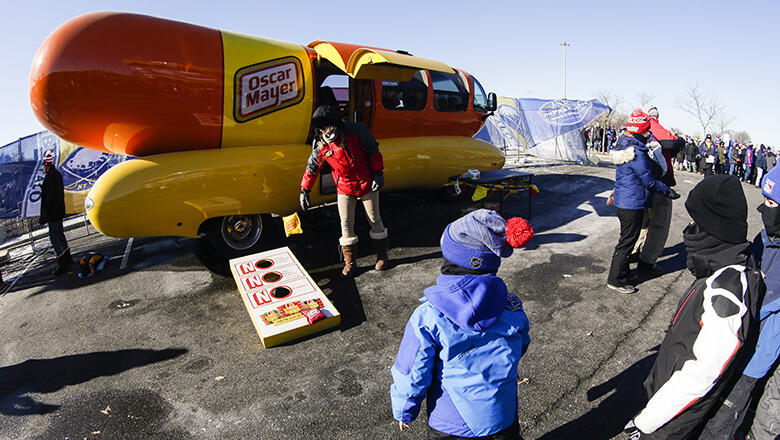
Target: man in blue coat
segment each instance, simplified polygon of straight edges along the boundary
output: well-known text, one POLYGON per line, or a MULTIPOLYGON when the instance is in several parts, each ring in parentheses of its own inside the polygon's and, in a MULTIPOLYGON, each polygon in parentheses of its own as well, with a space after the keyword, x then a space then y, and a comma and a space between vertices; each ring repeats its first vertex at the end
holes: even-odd
POLYGON ((647 143, 650 136, 650 117, 640 109, 635 109, 627 121, 627 134, 621 136, 609 154, 617 166, 613 199, 620 223, 620 237, 614 251, 606 287, 628 295, 638 290, 629 282, 629 256, 640 234, 645 209, 652 206, 651 192, 655 191, 675 200, 681 196, 654 176, 652 159, 648 155, 647 143))
POLYGON ((390 390, 393 415, 402 431, 418 416, 423 399, 427 398, 428 426, 428 439, 473 439, 520 440, 518 419, 517 364, 529 345, 529 323, 519 298, 508 292, 506 284, 496 274, 502 258, 510 257, 514 248, 526 243, 533 231, 525 220, 516 217, 507 222, 495 212, 482 209, 465 216, 448 225, 441 238, 441 248, 444 259, 436 284, 426 289, 421 302, 408 321, 396 360, 391 370, 394 381, 390 390))

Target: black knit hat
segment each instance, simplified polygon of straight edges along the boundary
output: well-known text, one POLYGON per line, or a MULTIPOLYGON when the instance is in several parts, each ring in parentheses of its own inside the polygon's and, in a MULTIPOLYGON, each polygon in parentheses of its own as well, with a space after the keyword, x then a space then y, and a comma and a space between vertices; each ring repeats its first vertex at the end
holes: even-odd
POLYGON ((693 220, 706 232, 724 242, 736 244, 745 242, 747 234, 747 202, 741 184, 736 177, 729 175, 716 175, 704 179, 692 189, 685 203, 685 207, 693 220))
POLYGON ((317 129, 322 129, 329 126, 335 126, 343 130, 344 128, 344 122, 341 115, 336 108, 326 105, 321 105, 314 111, 312 118, 312 126, 317 129))

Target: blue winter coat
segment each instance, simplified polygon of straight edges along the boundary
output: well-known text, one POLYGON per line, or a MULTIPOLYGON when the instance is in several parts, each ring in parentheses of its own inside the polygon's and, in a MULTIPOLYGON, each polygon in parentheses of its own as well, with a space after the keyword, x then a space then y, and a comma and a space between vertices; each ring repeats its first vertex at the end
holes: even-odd
POLYGON ((755 158, 756 156, 755 163, 757 168, 760 168, 766 170, 767 166, 766 156, 765 152, 759 149, 755 151, 755 158))
POLYGON ((440 275, 435 285, 425 289, 421 305, 414 311, 407 324, 395 363, 391 370, 394 382, 390 389, 393 417, 408 424, 418 416, 423 398, 427 397, 428 423, 432 428, 453 435, 465 437, 485 436, 506 429, 517 419, 517 364, 529 344, 529 322, 519 299, 508 292, 505 283, 494 274, 482 275, 440 275))
POLYGON ((613 199, 615 206, 622 209, 639 210, 651 207, 652 201, 650 190, 665 194, 669 188, 653 175, 653 161, 648 155, 648 149, 644 143, 629 135, 621 135, 609 154, 617 166, 613 199))
POLYGON ((771 241, 764 229, 754 240, 753 253, 758 257, 766 286, 766 291, 759 317, 761 326, 756 350, 744 371, 745 375, 758 379, 763 378, 772 367, 780 355, 780 238, 771 241))

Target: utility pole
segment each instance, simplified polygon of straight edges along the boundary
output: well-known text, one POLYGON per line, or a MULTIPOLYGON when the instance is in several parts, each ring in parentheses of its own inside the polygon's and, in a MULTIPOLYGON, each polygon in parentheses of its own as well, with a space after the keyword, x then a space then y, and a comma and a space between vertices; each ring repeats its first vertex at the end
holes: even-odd
POLYGON ((563 47, 563 56, 564 76, 563 74, 564 82, 564 90, 563 99, 565 100, 567 99, 566 78, 566 48, 571 45, 571 44, 565 41, 564 41, 559 44, 563 47))

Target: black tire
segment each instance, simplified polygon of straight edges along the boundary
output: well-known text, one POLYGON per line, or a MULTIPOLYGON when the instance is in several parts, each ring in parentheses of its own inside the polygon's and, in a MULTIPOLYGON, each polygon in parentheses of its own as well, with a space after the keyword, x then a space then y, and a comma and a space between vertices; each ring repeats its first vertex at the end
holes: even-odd
POLYGON ((210 219, 205 223, 203 229, 209 242, 218 254, 226 258, 234 258, 259 252, 267 248, 271 244, 275 242, 272 238, 275 227, 275 223, 270 215, 250 214, 246 215, 237 215, 221 217, 210 219))

